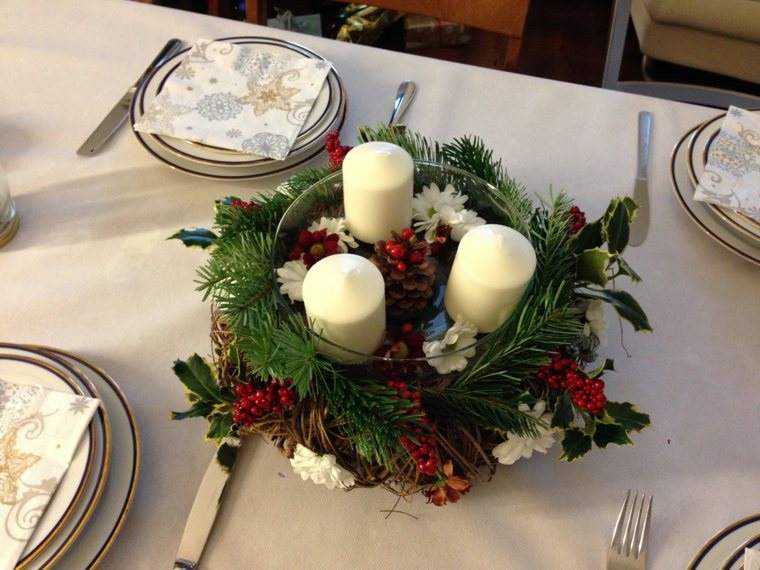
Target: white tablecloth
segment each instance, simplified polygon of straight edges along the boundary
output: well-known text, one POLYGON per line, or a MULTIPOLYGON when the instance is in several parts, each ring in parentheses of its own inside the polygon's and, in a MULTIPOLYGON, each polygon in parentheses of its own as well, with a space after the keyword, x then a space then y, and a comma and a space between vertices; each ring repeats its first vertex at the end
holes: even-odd
POLYGON ((756 369, 760 332, 757 304, 760 270, 709 239, 689 220, 676 200, 669 182, 669 156, 674 144, 688 128, 716 114, 716 110, 403 55, 122 0, 6 0, 0 4, 0 153, 22 221, 17 237, 0 252, 0 340, 50 345, 81 354, 104 367, 117 379, 136 411, 142 437, 142 471, 135 502, 125 526, 102 565, 106 568, 170 568, 198 484, 213 452, 202 420, 168 421, 168 412, 185 407, 183 391, 170 369, 173 359, 209 353, 209 308, 194 289, 195 271, 207 255, 165 239, 180 227, 211 227, 213 201, 230 194, 246 197, 277 185, 284 177, 248 182, 213 182, 175 172, 150 156, 124 127, 99 155, 85 159, 74 152, 170 36, 183 38, 271 35, 304 44, 334 63, 349 93, 350 107, 343 143, 356 143, 355 127, 387 121, 398 82, 412 78, 420 90, 405 119, 409 127, 441 141, 477 133, 530 192, 546 195, 550 188, 569 191, 591 218, 601 214, 610 197, 632 193, 635 172, 637 113, 644 108, 655 115, 651 153, 651 233, 642 247, 628 250, 627 259, 645 279, 632 291, 649 315, 656 332, 646 335, 612 326, 607 354, 616 359, 617 373, 609 376, 607 392, 614 400, 635 402, 652 417, 653 427, 635 436, 635 447, 594 451, 575 465, 558 462, 559 450, 499 470, 492 483, 480 483, 459 503, 436 509, 419 497, 398 507, 407 514, 384 515, 396 498, 381 490, 335 492, 300 481, 283 457, 259 442, 245 447, 204 556, 204 568, 602 568, 614 520, 628 487, 655 494, 650 568, 683 568, 713 532, 744 516, 760 512, 760 454, 756 440, 760 383, 756 369))

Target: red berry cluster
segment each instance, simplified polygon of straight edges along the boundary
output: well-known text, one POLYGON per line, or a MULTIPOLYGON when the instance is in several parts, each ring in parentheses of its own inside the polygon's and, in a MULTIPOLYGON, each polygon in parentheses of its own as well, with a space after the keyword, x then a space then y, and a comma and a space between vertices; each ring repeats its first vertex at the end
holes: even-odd
POLYGON ((247 212, 258 209, 261 207, 258 203, 252 201, 248 202, 239 199, 235 199, 230 202, 230 206, 241 209, 247 212))
POLYGON ((251 384, 237 384, 235 388, 236 400, 233 405, 233 421, 237 424, 248 426, 254 423, 257 418, 267 413, 281 414, 284 408, 292 407, 295 402, 295 393, 288 382, 284 383, 273 381, 262 388, 257 388, 251 384))
POLYGON ((578 363, 571 358, 558 353, 553 356, 551 364, 540 369, 537 374, 538 378, 544 381, 550 388, 566 390, 571 393, 573 404, 577 407, 584 410, 593 415, 601 414, 607 401, 604 392, 605 381, 597 378, 589 378, 578 367, 578 363))
POLYGON ((570 235, 574 235, 580 231, 586 224, 586 220, 585 213, 576 206, 572 206, 569 211, 571 216, 570 220, 569 231, 570 235))
POLYGON ((421 425, 406 421, 400 428, 411 433, 416 441, 405 435, 400 436, 401 443, 414 459, 420 472, 433 477, 436 472, 438 458, 435 439, 432 434, 433 428, 429 419, 425 414, 421 405, 421 393, 408 386, 405 382, 389 380, 387 386, 397 391, 401 399, 408 400, 411 404, 406 410, 411 413, 422 413, 421 425))
POLYGON ((340 145, 340 135, 339 131, 334 131, 327 135, 326 140, 325 148, 329 155, 331 170, 337 170, 342 167, 343 160, 352 147, 347 145, 340 145))
POLYGON ((313 232, 305 229, 300 232, 297 243, 293 249, 289 252, 289 259, 292 260, 302 259, 308 270, 319 260, 330 255, 339 253, 339 238, 338 234, 328 234, 326 229, 318 230, 313 232))
POLYGON ((415 232, 410 228, 404 228, 400 235, 394 234, 396 239, 388 240, 385 244, 384 248, 387 254, 396 261, 394 268, 401 273, 407 272, 409 265, 418 265, 423 262, 427 251, 427 247, 420 247, 420 244, 414 242, 415 232))

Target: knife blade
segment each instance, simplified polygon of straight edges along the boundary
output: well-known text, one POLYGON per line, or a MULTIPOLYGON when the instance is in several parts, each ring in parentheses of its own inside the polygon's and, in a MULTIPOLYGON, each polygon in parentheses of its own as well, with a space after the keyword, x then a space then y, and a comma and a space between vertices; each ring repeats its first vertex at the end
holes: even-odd
POLYGON ((225 470, 219 463, 215 454, 211 460, 199 487, 185 526, 174 564, 174 570, 191 570, 197 567, 202 553, 214 523, 231 470, 225 470))
POLYGON ((142 74, 135 84, 131 86, 78 150, 77 154, 84 156, 93 156, 102 146, 119 128, 125 121, 128 115, 132 100, 140 84, 160 65, 181 50, 183 46, 182 40, 176 39, 170 39, 142 74))
POLYGON ((647 174, 649 159, 649 151, 651 135, 652 114, 642 110, 639 114, 638 129, 638 155, 636 179, 634 186, 634 193, 633 198, 639 207, 630 228, 629 239, 629 245, 638 246, 645 240, 649 227, 649 207, 647 174))

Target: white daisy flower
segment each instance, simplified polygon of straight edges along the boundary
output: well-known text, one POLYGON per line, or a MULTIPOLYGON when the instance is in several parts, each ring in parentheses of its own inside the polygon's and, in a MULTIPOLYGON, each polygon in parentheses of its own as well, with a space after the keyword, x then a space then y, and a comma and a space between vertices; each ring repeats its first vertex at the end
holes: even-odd
POLYGON ((538 437, 521 436, 511 432, 507 432, 507 440, 496 446, 491 453, 501 464, 511 465, 521 458, 530 458, 534 451, 545 454, 554 443, 554 428, 549 427, 552 419, 552 413, 544 413, 546 409, 546 401, 539 400, 531 411, 527 404, 520 404, 518 409, 529 414, 533 417, 540 420, 545 425, 537 424, 538 437))
POLYGON ((604 310, 604 306, 601 300, 594 299, 589 301, 585 313, 585 320, 583 334, 586 336, 594 335, 598 338, 600 345, 606 345, 607 339, 607 330, 608 322, 604 310))
POLYGON ((463 209, 468 197, 457 193, 453 185, 447 185, 442 192, 434 182, 428 186, 423 186, 423 190, 415 195, 412 200, 413 220, 417 220, 414 225, 417 231, 424 230, 426 241, 432 242, 435 237, 436 230, 439 225, 448 225, 451 217, 463 209))
POLYGON ((337 234, 339 237, 338 247, 342 253, 348 252, 348 246, 355 248, 359 246, 356 240, 348 232, 344 218, 332 218, 322 217, 318 222, 314 222, 309 226, 308 230, 312 232, 326 229, 328 234, 337 234))
POLYGON ((463 209, 460 211, 455 213, 454 217, 448 222, 451 227, 451 238, 455 241, 459 242, 464 236, 468 232, 476 227, 483 225, 487 222, 484 219, 479 217, 476 211, 472 210, 463 209))
POLYGON ((302 292, 304 279, 308 270, 304 262, 300 259, 286 262, 282 267, 277 269, 277 280, 281 285, 279 290, 282 295, 288 294, 291 303, 298 301, 303 301, 303 296, 302 292))
POLYGON ((296 444, 294 455, 290 462, 296 474, 299 474, 304 481, 310 479, 316 484, 321 484, 333 491, 336 487, 345 489, 351 487, 356 483, 352 474, 338 465, 335 455, 329 454, 322 455, 314 452, 300 444, 296 444))
POLYGON ((472 324, 462 319, 460 314, 455 323, 446 332, 441 340, 423 343, 423 350, 431 366, 435 367, 439 374, 445 374, 455 371, 461 371, 465 369, 469 358, 477 354, 474 346, 465 350, 459 350, 474 344, 478 329, 472 324))

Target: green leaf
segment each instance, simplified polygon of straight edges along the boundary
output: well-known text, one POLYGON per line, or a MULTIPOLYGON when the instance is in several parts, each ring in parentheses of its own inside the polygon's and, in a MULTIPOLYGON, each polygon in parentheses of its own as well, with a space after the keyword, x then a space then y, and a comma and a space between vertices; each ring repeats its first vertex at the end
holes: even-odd
POLYGON ((569 427, 575 417, 575 413, 571 396, 568 392, 563 392, 561 396, 558 399, 551 423, 551 427, 561 428, 565 428, 569 427))
POLYGON ((619 253, 623 251, 628 244, 629 236, 629 227, 630 223, 628 209, 619 198, 612 200, 609 208, 603 219, 603 235, 607 242, 610 253, 619 253))
POLYGON ((166 239, 179 239, 188 247, 199 247, 203 249, 209 247, 215 243, 217 236, 213 231, 201 228, 196 229, 181 229, 166 239))
POLYGON ((590 249, 599 248, 604 243, 604 239, 602 235, 602 224, 600 219, 592 223, 588 223, 574 236, 574 251, 577 253, 590 249))
POLYGON ((204 402, 196 402, 191 408, 183 412, 170 412, 170 420, 180 420, 192 417, 207 417, 214 409, 214 407, 204 402))
POLYGON ((622 426, 618 424, 597 423, 593 439, 594 443, 600 448, 606 448, 608 444, 625 445, 633 445, 633 443, 628 436, 626 429, 622 426))
POLYGON ((602 375, 603 372, 608 371, 614 371, 614 360, 608 358, 598 367, 591 371, 586 371, 586 375, 591 378, 596 378, 602 375))
POLYGON ((239 446, 233 446, 226 442, 220 444, 217 449, 216 458, 218 462, 224 471, 229 472, 233 466, 235 462, 239 448, 239 446))
POLYGON ((634 219, 636 214, 639 209, 639 206, 631 197, 627 196, 621 200, 628 212, 630 222, 634 219))
POLYGON ((607 263, 611 256, 607 251, 596 248, 583 251, 579 257, 577 265, 577 277, 582 281, 593 283, 601 286, 605 286, 608 280, 606 271, 607 263))
POLYGON ((591 449, 592 445, 592 438, 582 430, 577 428, 572 428, 564 431, 564 436, 562 442, 563 453, 560 460, 571 462, 578 459, 591 449))
POLYGON ((638 432, 651 424, 649 415, 641 412, 633 404, 626 402, 619 403, 608 401, 605 406, 605 412, 628 432, 634 431, 638 432))
POLYGON ((198 355, 194 354, 186 362, 179 359, 175 361, 173 368, 174 372, 190 392, 197 395, 203 402, 214 404, 223 402, 220 392, 220 388, 216 380, 215 375, 210 366, 198 355))
POLYGON ((630 277, 633 282, 640 282, 642 279, 624 259, 620 256, 616 256, 616 261, 618 262, 619 270, 620 274, 626 275, 630 277))
POLYGON ((233 423, 232 418, 232 413, 230 412, 221 415, 217 415, 210 419, 208 432, 205 437, 209 440, 219 441, 227 437, 231 432, 233 423))
POLYGON ((611 304, 616 310, 619 315, 630 322, 636 331, 643 330, 651 332, 652 328, 648 321, 647 317, 643 310, 635 300, 628 292, 620 290, 606 290, 587 289, 577 292, 580 297, 595 299, 599 299, 611 304))

